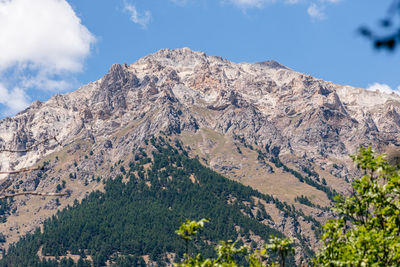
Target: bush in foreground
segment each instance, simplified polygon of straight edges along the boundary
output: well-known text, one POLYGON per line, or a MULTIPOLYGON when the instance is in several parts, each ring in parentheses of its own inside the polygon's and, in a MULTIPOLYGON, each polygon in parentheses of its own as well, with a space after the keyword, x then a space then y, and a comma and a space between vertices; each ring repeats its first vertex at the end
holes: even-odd
MULTIPOLYGON (((388 163, 384 155, 375 155, 371 148, 361 148, 359 154, 351 157, 356 165, 364 174, 361 178, 354 180, 351 195, 346 197, 340 195, 335 198, 336 202, 333 210, 336 214, 335 218, 328 221, 324 226, 324 233, 322 237, 322 248, 311 264, 318 266, 399 266, 400 260, 400 184, 399 167, 388 163)), ((240 266, 239 262, 244 262, 248 266, 254 267, 269 266, 285 266, 285 259, 288 254, 293 251, 291 239, 271 238, 262 250, 253 250, 246 246, 236 247, 236 242, 228 241, 222 241, 216 246, 217 258, 205 258, 199 253, 194 257, 190 257, 187 251, 183 261, 174 265, 181 267, 192 266, 240 266), (279 253, 278 262, 274 261, 269 256, 271 250, 279 253)), ((182 238, 188 241, 208 220, 197 221, 186 221, 177 232, 182 238)))

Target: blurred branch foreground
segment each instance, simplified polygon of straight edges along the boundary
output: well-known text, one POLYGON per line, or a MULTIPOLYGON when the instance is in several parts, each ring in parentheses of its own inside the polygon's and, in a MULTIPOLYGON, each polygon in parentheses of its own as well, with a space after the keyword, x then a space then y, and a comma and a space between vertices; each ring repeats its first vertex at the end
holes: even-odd
POLYGON ((379 25, 379 30, 373 30, 369 27, 365 26, 360 27, 359 32, 365 37, 372 41, 375 48, 378 49, 385 49, 390 51, 394 51, 400 44, 400 0, 393 0, 390 5, 387 12, 386 16, 380 20, 379 25))

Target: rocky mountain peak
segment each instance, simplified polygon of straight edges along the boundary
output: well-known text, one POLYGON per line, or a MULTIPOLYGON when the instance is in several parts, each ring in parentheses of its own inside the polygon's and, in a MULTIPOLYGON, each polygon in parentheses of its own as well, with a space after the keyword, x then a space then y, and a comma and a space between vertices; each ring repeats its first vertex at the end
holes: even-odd
POLYGON ((192 66, 197 64, 200 62, 207 62, 211 57, 207 55, 203 52, 198 51, 194 51, 189 48, 185 47, 180 49, 163 49, 156 52, 150 55, 146 56, 138 61, 140 63, 141 61, 154 60, 158 61, 162 63, 166 66, 170 65, 177 66, 177 65, 184 66, 192 66))
POLYGON ((254 63, 259 65, 265 67, 267 67, 275 69, 286 69, 288 70, 289 68, 285 66, 274 60, 269 60, 267 61, 260 62, 254 63))
MULTIPOLYGON (((33 143, 38 142, 43 137, 55 134, 62 140, 70 142, 81 135, 98 134, 103 138, 136 120, 152 113, 152 120, 145 119, 146 123, 152 130, 140 135, 155 134, 158 130, 173 129, 177 132, 187 129, 191 131, 202 127, 211 128, 224 134, 243 135, 251 142, 255 142, 261 146, 279 144, 281 153, 287 153, 300 156, 306 152, 319 164, 325 164, 325 157, 331 155, 342 160, 360 144, 370 143, 382 148, 392 142, 399 143, 398 131, 399 124, 394 114, 399 114, 399 96, 366 91, 359 88, 338 85, 296 72, 272 60, 256 63, 236 63, 187 48, 180 49, 164 49, 140 59, 131 65, 121 64, 114 64, 103 78, 87 85, 72 93, 53 97, 46 103, 34 103, 29 109, 13 118, 0 122, 0 147, 21 146, 20 142, 33 143), (20 135, 27 135, 26 139, 19 139, 20 135), (214 114, 209 118, 208 113, 214 114)), ((17 166, 25 166, 32 163, 41 156, 32 157, 28 155, 19 159, 17 166)), ((17 158, 3 158, 4 169, 17 158)))
MULTIPOLYGON (((114 64, 103 78, 88 84, 71 93, 53 96, 48 102, 34 102, 29 108, 13 117, 0 120, 0 149, 19 149, 34 148, 25 153, 0 153, 0 170, 4 171, 35 166, 38 162, 51 161, 55 170, 49 176, 40 180, 33 174, 20 179, 27 190, 53 190, 61 179, 73 184, 74 198, 83 198, 89 190, 85 184, 91 184, 95 176, 106 177, 119 174, 114 168, 126 159, 138 155, 141 145, 153 136, 163 134, 173 142, 182 143, 193 157, 197 156, 202 163, 227 176, 294 204, 294 197, 307 192, 309 196, 328 205, 329 201, 326 195, 329 186, 340 192, 346 192, 349 181, 358 174, 348 156, 356 152, 360 145, 370 145, 376 150, 383 152, 387 146, 400 146, 400 99, 398 95, 367 91, 360 88, 335 84, 294 71, 275 61, 267 61, 256 63, 237 63, 186 48, 178 49, 164 49, 140 59, 132 64, 114 64), (299 176, 308 177, 307 183, 296 180, 299 176), (322 183, 321 177, 327 178, 328 187, 322 183), (52 137, 56 137, 60 144, 50 141, 52 137)), ((289 235, 304 234, 313 239, 313 234, 298 222, 291 224, 278 216, 281 221, 273 225, 289 235)), ((20 184, 9 183, 9 179, 1 177, 0 186, 18 188, 20 184)), ((323 217, 324 212, 308 209, 309 213, 316 217, 323 217)), ((29 216, 41 212, 31 209, 29 216)))

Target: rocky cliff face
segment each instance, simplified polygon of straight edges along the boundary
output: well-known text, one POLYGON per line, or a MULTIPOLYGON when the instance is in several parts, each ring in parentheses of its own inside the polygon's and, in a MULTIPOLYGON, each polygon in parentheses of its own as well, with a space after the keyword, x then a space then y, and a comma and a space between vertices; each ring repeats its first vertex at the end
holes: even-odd
MULTIPOLYGON (((103 78, 66 95, 55 95, 46 103, 35 102, 29 108, 13 117, 0 121, 0 149, 11 149, 22 150, 33 147, 32 151, 24 153, 0 153, 0 171, 29 167, 47 160, 53 167, 45 177, 35 181, 37 173, 32 173, 25 176, 15 176, 4 186, 11 190, 21 189, 45 191, 54 190, 57 183, 65 179, 73 192, 71 197, 61 201, 61 208, 100 186, 94 182, 97 176, 109 176, 117 171, 109 168, 132 154, 132 148, 138 147, 147 139, 162 132, 173 139, 181 139, 194 156, 199 156, 203 163, 223 173, 232 179, 236 179, 303 209, 307 213, 324 221, 324 211, 295 202, 294 198, 301 194, 307 195, 316 203, 329 204, 327 197, 319 188, 298 181, 291 173, 274 166, 272 162, 277 158, 292 169, 321 185, 323 177, 328 186, 340 192, 345 192, 349 182, 356 174, 348 155, 356 152, 359 145, 370 145, 379 152, 391 145, 400 145, 400 96, 368 91, 355 87, 339 85, 296 72, 274 61, 254 63, 234 63, 221 58, 184 48, 175 50, 164 49, 143 58, 131 65, 114 64, 103 78), (40 143, 54 136, 62 145, 52 141, 40 143), (259 157, 260 153, 264 153, 266 158, 259 157)), ((6 231, 12 241, 17 228, 22 233, 31 229, 51 213, 48 208, 44 213, 45 199, 36 200, 29 198, 16 201, 17 215, 11 215, 5 228, 9 229, 12 223, 14 231, 6 231), (23 227, 20 222, 23 212, 35 218, 34 222, 27 220, 23 227), (21 205, 28 205, 32 202, 38 203, 24 210, 21 205)), ((294 236, 298 233, 310 236, 310 247, 317 246, 311 230, 302 222, 291 222, 276 213, 276 228, 294 236)))
MULTIPOLYGON (((332 160, 346 161, 348 153, 353 153, 360 144, 372 144, 375 148, 380 149, 391 144, 399 144, 399 96, 367 91, 357 88, 333 84, 294 71, 273 61, 254 63, 233 63, 218 57, 212 57, 185 48, 176 50, 163 50, 143 58, 131 65, 114 64, 103 78, 67 95, 55 95, 47 103, 34 102, 31 107, 12 118, 3 119, 0 123, 0 147, 7 148, 24 149, 50 136, 55 136, 65 144, 78 138, 103 139, 134 121, 152 114, 151 120, 144 120, 137 142, 161 130, 179 134, 183 131, 195 132, 200 128, 209 128, 224 134, 240 136, 262 148, 275 149, 281 155, 289 154, 301 158, 313 159, 319 166, 326 166, 332 160), (206 112, 213 116, 205 116, 206 112)), ((32 165, 45 154, 52 152, 55 146, 23 155, 1 155, 2 170, 32 165)))

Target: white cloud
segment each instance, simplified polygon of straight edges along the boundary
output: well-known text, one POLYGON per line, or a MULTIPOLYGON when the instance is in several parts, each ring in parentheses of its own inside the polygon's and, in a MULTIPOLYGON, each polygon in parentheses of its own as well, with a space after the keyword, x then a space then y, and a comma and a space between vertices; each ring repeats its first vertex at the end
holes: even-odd
MULTIPOLYGON (((329 5, 334 4, 339 4, 337 3, 344 1, 342 0, 322 0, 316 1, 318 0, 313 0, 310 4, 307 10, 308 15, 310 16, 312 20, 316 21, 317 20, 323 20, 327 18, 327 16, 325 12, 325 10, 329 5)), ((291 1, 298 1, 296 0, 288 0, 291 1)))
POLYGON ((229 2, 241 8, 262 8, 265 4, 269 3, 273 3, 277 1, 275 0, 223 0, 223 2, 229 2))
POLYGON ((286 0, 285 3, 295 5, 293 4, 297 4, 303 1, 301 0, 286 0))
POLYGON ((83 26, 71 7, 65 0, 0 0, 0 23, 1 27, 0 42, 0 68, 4 69, 16 65, 23 64, 30 68, 47 68, 56 71, 81 71, 83 59, 89 54, 91 45, 95 40, 92 34, 83 26))
POLYGON ((8 90, 2 85, 2 96, 8 96, 0 100, 1 104, 15 111, 26 106, 28 100, 27 91, 35 89, 59 91, 70 87, 64 78, 82 70, 84 61, 90 53, 91 47, 96 39, 82 23, 66 0, 0 0, 0 81, 13 90, 8 90), (8 73, 14 73, 9 77, 8 73))
POLYGON ((395 89, 391 88, 389 85, 385 84, 377 83, 373 83, 375 84, 369 85, 366 89, 366 90, 373 91, 379 91, 385 93, 391 94, 392 93, 400 94, 400 86, 399 86, 395 89))
POLYGON ((74 84, 72 81, 73 79, 74 81, 73 77, 69 77, 69 76, 62 80, 58 80, 50 79, 49 78, 46 73, 40 73, 40 72, 33 76, 34 77, 26 76, 21 78, 21 83, 20 83, 23 88, 39 88, 42 90, 57 92, 65 91, 71 89, 74 84), (68 81, 65 80, 68 79, 68 81))
POLYGON ((130 20, 135 23, 140 25, 141 27, 145 29, 149 23, 151 19, 151 15, 150 11, 145 10, 143 14, 142 14, 138 12, 136 7, 132 4, 128 3, 129 2, 124 1, 124 9, 129 12, 130 16, 130 20))
POLYGON ((5 115, 10 115, 15 113, 25 108, 29 105, 29 98, 26 94, 25 91, 17 87, 10 91, 6 88, 0 82, 0 104, 2 104, 6 106, 7 110, 4 114, 5 115))
POLYGON ((181 6, 185 6, 187 4, 188 0, 169 0, 169 1, 181 6))
POLYGON ((311 3, 307 10, 308 15, 314 20, 322 20, 326 18, 326 16, 324 12, 325 7, 323 6, 318 5, 315 3, 311 3))
MULTIPOLYGON (((223 3, 230 3, 238 7, 243 9, 254 8, 264 8, 267 4, 282 3, 289 5, 308 4, 307 12, 310 17, 314 20, 323 20, 327 18, 326 13, 325 15, 325 10, 329 5, 333 4, 337 4, 344 0, 219 0, 223 3)), ((179 0, 169 0, 172 1, 181 1, 179 0)))

